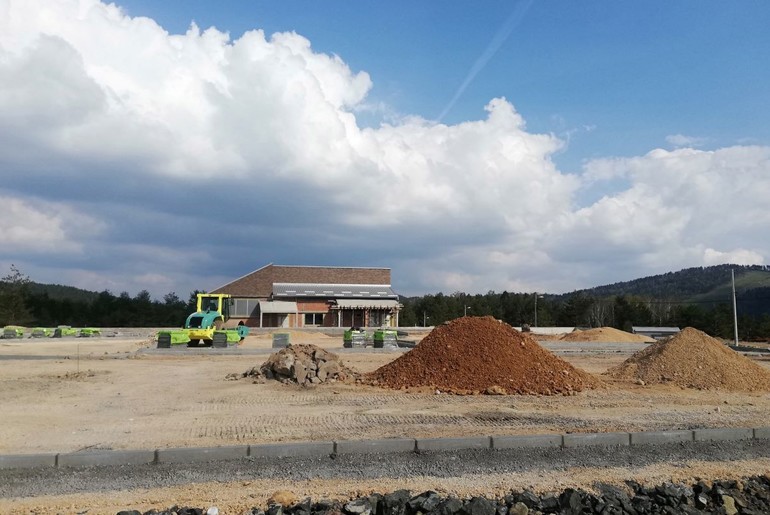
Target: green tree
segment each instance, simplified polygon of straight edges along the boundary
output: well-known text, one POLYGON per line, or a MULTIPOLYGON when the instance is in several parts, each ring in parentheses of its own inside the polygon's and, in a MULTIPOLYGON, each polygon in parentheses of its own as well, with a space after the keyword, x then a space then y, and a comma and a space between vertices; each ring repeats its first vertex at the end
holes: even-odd
POLYGON ((27 304, 29 293, 29 287, 30 279, 25 275, 13 264, 10 267, 10 273, 0 280, 0 322, 4 325, 25 325, 33 320, 31 312, 27 304))

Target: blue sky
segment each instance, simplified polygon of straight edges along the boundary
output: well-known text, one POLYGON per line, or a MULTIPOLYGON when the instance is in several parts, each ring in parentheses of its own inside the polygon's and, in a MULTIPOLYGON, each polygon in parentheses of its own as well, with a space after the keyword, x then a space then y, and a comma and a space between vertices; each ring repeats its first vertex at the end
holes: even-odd
POLYGON ((770 4, 758 1, 735 4, 715 1, 647 2, 494 1, 476 5, 463 2, 125 1, 107 4, 92 0, 0 0, 0 197, 10 214, 0 225, 9 243, 0 252, 0 267, 15 263, 34 280, 116 292, 148 289, 156 296, 212 288, 268 263, 392 267, 395 290, 408 295, 445 291, 565 291, 689 267, 729 262, 766 264, 770 250, 770 219, 764 203, 770 190, 770 67, 770 4))

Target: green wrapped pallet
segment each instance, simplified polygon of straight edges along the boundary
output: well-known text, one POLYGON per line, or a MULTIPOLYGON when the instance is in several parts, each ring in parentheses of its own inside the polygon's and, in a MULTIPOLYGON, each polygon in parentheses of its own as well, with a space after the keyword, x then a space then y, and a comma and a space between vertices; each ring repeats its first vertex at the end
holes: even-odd
POLYGON ((32 329, 31 336, 33 338, 45 338, 53 336, 53 330, 48 328, 38 327, 32 329))
POLYGON ((365 331, 361 329, 356 329, 352 328, 347 330, 343 334, 343 347, 348 348, 359 347, 363 347, 366 345, 367 335, 365 331))
POLYGON ((3 332, 3 339, 12 339, 23 338, 25 328, 21 326, 9 325, 4 327, 3 332))
POLYGON ((375 331, 373 340, 375 348, 394 347, 398 347, 398 338, 396 330, 390 330, 380 329, 375 331))
POLYGON ((69 326, 58 326, 54 331, 53 337, 56 338, 67 337, 71 337, 78 336, 79 332, 79 329, 76 329, 69 326))
POLYGON ((80 338, 81 337, 91 337, 100 336, 101 334, 101 330, 97 328, 82 328, 79 333, 80 338))

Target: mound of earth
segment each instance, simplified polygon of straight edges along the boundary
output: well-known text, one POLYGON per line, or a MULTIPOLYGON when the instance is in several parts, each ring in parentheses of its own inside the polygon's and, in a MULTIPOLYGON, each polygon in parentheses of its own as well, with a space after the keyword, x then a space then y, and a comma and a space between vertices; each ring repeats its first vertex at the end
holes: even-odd
MULTIPOLYGON (((290 344, 289 346, 271 355, 268 359, 260 368, 259 372, 268 379, 275 379, 283 382, 294 383, 307 386, 327 382, 345 381, 354 380, 358 374, 344 366, 337 355, 311 344, 290 344)), ((253 369, 245 375, 255 375, 253 369)))
POLYGON ((392 362, 372 372, 367 379, 373 384, 396 389, 429 386, 444 392, 463 394, 478 393, 501 394, 569 394, 598 386, 601 382, 589 374, 572 366, 543 348, 529 336, 520 333, 507 324, 488 316, 484 317, 463 317, 435 328, 413 349, 392 362))
POLYGON ((656 341, 652 338, 646 336, 634 334, 610 327, 601 327, 581 331, 577 330, 571 333, 564 335, 561 339, 562 341, 583 342, 609 342, 632 343, 652 343, 656 341))
POLYGON ((633 380, 646 384, 671 383, 688 388, 736 391, 770 391, 770 372, 750 359, 730 349, 720 341, 696 329, 688 327, 670 339, 656 343, 636 353, 624 362, 606 372, 610 377, 633 380))

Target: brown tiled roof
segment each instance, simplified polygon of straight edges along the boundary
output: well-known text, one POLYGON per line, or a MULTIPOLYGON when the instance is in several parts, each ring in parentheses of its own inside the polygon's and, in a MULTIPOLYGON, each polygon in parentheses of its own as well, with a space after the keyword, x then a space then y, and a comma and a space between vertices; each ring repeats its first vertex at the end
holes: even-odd
POLYGON ((291 266, 269 264, 227 284, 215 289, 210 293, 227 293, 232 295, 244 297, 269 298, 272 292, 273 283, 305 283, 328 284, 368 284, 391 285, 391 274, 389 268, 333 267, 311 266, 291 266))

